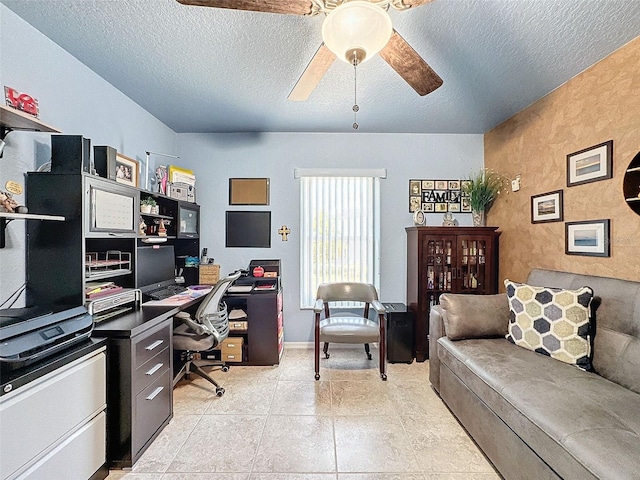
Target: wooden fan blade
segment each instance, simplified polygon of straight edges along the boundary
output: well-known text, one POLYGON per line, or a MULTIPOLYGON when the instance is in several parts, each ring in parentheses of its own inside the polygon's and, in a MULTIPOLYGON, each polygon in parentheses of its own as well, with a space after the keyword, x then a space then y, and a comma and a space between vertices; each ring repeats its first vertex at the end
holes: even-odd
POLYGON ((411 7, 415 7, 420 6, 424 4, 429 3, 434 0, 401 0, 401 2, 404 6, 408 8, 411 7))
POLYGON ((298 81, 287 98, 292 101, 306 101, 310 95, 336 58, 335 54, 328 49, 323 42, 316 52, 298 81))
POLYGON ((401 36, 395 29, 387 45, 380 52, 380 56, 421 96, 431 93, 442 85, 443 81, 435 72, 401 36))
POLYGON ((185 5, 244 10, 251 11, 283 14, 304 15, 311 15, 313 3, 309 0, 215 0, 176 0, 180 3, 185 5))

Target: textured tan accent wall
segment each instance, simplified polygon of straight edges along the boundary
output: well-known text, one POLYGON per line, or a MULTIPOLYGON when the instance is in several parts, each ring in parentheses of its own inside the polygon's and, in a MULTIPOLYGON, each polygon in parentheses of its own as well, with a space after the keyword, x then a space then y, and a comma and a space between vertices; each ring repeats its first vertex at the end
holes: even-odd
POLYGON ((486 134, 485 139, 485 166, 512 177, 522 175, 522 190, 501 195, 488 215, 488 225, 498 225, 503 233, 500 240, 500 277, 524 282, 531 268, 538 267, 640 281, 640 218, 625 203, 622 188, 624 174, 631 160, 640 150, 640 36, 631 42, 486 134), (564 221, 611 219, 611 254, 610 258, 565 255, 565 222, 531 224, 531 196, 560 189, 564 190, 564 221), (613 138, 613 178, 571 187, 566 187, 566 155, 606 141, 613 138))

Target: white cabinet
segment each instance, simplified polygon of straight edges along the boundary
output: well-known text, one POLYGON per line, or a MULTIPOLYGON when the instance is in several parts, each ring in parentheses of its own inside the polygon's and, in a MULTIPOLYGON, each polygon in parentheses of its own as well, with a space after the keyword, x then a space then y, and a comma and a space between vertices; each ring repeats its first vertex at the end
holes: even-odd
POLYGON ((106 457, 106 434, 105 419, 106 397, 106 349, 102 347, 31 382, 5 395, 0 398, 0 450, 2 454, 0 465, 0 476, 1 480, 18 479, 88 479, 104 465, 106 457))

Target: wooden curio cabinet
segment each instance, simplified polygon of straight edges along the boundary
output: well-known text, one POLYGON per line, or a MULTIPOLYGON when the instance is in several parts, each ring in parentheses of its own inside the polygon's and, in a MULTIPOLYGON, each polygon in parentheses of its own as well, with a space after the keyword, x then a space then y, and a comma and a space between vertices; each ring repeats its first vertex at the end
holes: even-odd
POLYGON ((498 227, 407 227, 407 304, 416 316, 415 341, 416 360, 423 361, 428 358, 429 313, 432 306, 438 303, 441 293, 494 294, 498 292, 498 241, 500 233, 496 231, 498 227))

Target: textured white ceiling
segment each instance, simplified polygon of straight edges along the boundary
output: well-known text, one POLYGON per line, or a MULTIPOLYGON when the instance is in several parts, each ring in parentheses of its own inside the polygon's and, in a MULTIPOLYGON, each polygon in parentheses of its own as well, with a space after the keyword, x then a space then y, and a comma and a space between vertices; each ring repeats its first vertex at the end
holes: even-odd
MULTIPOLYGON (((322 16, 306 17, 184 6, 173 0, 0 0, 4 4, 177 132, 346 132, 352 130, 353 68, 341 61, 336 61, 306 102, 290 102, 286 98, 321 42, 322 16)), ((358 67, 358 121, 361 132, 484 133, 640 34, 640 0, 437 0, 404 12, 389 10, 395 28, 444 80, 444 85, 424 98, 418 95, 378 56, 358 67)))

